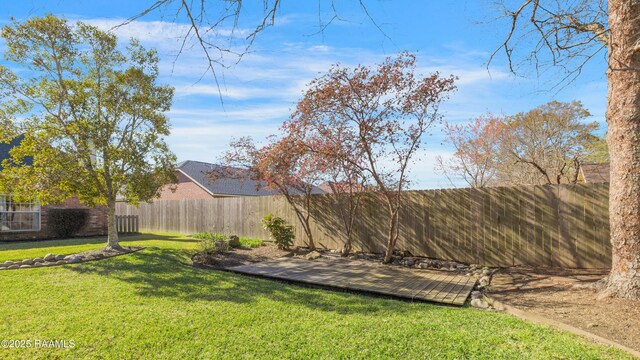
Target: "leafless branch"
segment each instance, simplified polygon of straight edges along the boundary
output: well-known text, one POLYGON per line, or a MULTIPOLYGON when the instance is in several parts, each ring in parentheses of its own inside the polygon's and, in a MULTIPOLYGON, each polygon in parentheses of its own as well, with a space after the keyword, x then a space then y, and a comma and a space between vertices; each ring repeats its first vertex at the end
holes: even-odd
POLYGON ((504 53, 510 70, 514 74, 520 73, 523 67, 533 66, 537 73, 550 67, 556 67, 565 73, 553 88, 573 82, 582 71, 584 67, 594 56, 607 50, 609 42, 609 32, 607 26, 608 13, 606 0, 579 0, 570 2, 559 0, 523 0, 515 10, 506 0, 499 0, 497 4, 503 15, 497 20, 506 19, 509 25, 503 42, 493 51, 488 60, 487 67, 491 65, 500 53, 504 53))
MULTIPOLYGON (((175 16, 176 21, 182 14, 187 20, 187 28, 184 34, 178 34, 182 40, 178 52, 175 57, 174 64, 189 45, 195 43, 202 49, 208 63, 205 71, 199 81, 210 71, 214 78, 221 102, 223 103, 221 84, 217 70, 228 68, 224 55, 231 55, 235 58, 237 63, 249 52, 259 34, 275 24, 282 0, 262 0, 262 13, 254 28, 248 31, 239 28, 240 20, 243 13, 243 0, 228 0, 224 1, 206 0, 195 1, 183 0, 157 0, 151 5, 115 27, 114 29, 127 25, 152 13, 161 11, 173 5, 177 5, 175 16), (218 38, 219 34, 216 30, 220 30, 228 22, 232 23, 231 32, 236 34, 240 33, 244 40, 244 44, 238 50, 234 50, 231 40, 225 41, 218 38), (208 17, 208 9, 216 8, 216 16, 208 17)), ((334 0, 317 0, 319 5, 324 1, 329 1, 334 16, 326 23, 321 22, 319 33, 321 33, 336 20, 342 20, 339 15, 334 0)), ((375 26, 386 39, 390 38, 370 13, 366 5, 366 0, 358 0, 359 6, 369 20, 375 26)))

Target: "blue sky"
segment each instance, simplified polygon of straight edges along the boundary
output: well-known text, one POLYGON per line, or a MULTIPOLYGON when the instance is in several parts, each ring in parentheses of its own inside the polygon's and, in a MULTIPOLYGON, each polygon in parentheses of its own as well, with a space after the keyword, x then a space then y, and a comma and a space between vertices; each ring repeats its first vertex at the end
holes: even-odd
MULTIPOLYGON (((136 36, 145 46, 157 48, 161 56, 162 81, 176 87, 176 94, 171 112, 172 134, 167 140, 179 160, 218 161, 232 137, 251 135, 257 140, 274 133, 291 112, 309 81, 336 63, 347 66, 378 63, 387 56, 406 50, 417 53, 419 70, 426 74, 434 71, 459 76, 458 90, 442 108, 446 122, 462 122, 486 112, 510 114, 525 111, 554 99, 559 101, 580 100, 594 116, 588 121, 598 121, 604 131, 606 99, 605 63, 602 57, 595 59, 578 80, 560 90, 548 90, 556 84, 557 72, 549 71, 538 78, 530 71, 527 77, 517 77, 510 74, 502 56, 487 70, 485 65, 491 52, 498 46, 506 29, 503 23, 491 22, 496 13, 491 1, 452 1, 370 0, 366 2, 370 14, 383 31, 378 30, 354 0, 338 1, 338 11, 343 21, 335 21, 324 31, 319 33, 319 15, 326 21, 331 17, 328 0, 308 1, 284 0, 276 24, 259 35, 249 53, 236 65, 234 57, 227 57, 229 68, 219 69, 224 105, 220 101, 215 81, 210 74, 204 75, 207 63, 202 52, 195 46, 176 58, 186 19, 175 18, 172 6, 150 14, 135 22, 114 31, 123 39, 136 36)), ((142 1, 26 0, 17 2, 2 1, 0 24, 6 24, 11 17, 21 20, 46 13, 62 15, 71 20, 81 20, 108 30, 155 1, 142 1)), ((435 127, 432 135, 428 137, 412 168, 412 187, 416 189, 452 187, 449 181, 433 171, 435 156, 449 157, 452 151, 443 141, 440 127, 435 127)), ((246 7, 235 34, 229 24, 220 28, 219 39, 240 47, 242 37, 258 20, 259 8, 246 7)), ((219 1, 210 1, 212 14, 219 1)))

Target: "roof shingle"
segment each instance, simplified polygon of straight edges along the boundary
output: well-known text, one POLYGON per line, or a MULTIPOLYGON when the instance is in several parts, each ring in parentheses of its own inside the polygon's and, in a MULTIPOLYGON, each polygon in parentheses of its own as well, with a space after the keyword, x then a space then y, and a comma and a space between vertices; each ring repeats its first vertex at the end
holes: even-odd
MULTIPOLYGON (((250 178, 248 171, 236 168, 225 168, 220 165, 196 161, 188 160, 177 164, 176 169, 182 172, 212 194, 221 195, 254 196, 265 196, 278 194, 278 191, 266 188, 264 183, 260 183, 250 178), (214 181, 209 174, 215 171, 220 171, 222 170, 244 172, 247 176, 235 177, 220 177, 214 181)), ((316 194, 320 194, 324 193, 320 188, 315 188, 312 193, 316 194)))

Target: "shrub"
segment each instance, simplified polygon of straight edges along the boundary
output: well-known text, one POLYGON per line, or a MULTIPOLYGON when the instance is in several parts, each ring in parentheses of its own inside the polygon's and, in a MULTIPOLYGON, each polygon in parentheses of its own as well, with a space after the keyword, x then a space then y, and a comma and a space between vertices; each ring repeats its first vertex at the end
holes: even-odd
MULTIPOLYGON (((230 239, 230 235, 225 234, 221 233, 211 232, 201 232, 190 235, 193 238, 204 240, 215 240, 224 241, 228 243, 230 239)), ((251 248, 255 248, 260 247, 264 245, 264 241, 260 239, 246 238, 240 237, 239 239, 240 247, 251 248)), ((232 244, 228 244, 232 247, 237 247, 232 244)))
POLYGON ((279 249, 287 249, 292 246, 295 238, 293 226, 287 225, 284 219, 280 217, 276 216, 272 214, 267 214, 262 220, 264 227, 270 233, 271 237, 279 249))
POLYGON ((260 239, 246 238, 242 238, 241 236, 240 241, 240 242, 243 247, 252 248, 256 248, 260 247, 264 245, 264 241, 260 239))
POLYGON ((219 254, 223 252, 228 251, 230 248, 229 243, 224 240, 205 239, 200 242, 200 253, 208 256, 213 255, 219 254))
POLYGON ((226 234, 221 233, 209 232, 202 232, 191 235, 191 237, 198 239, 204 240, 221 241, 226 243, 230 247, 236 248, 241 246, 241 241, 233 241, 231 236, 226 234))
POLYGON ((88 218, 88 210, 84 209, 50 209, 48 212, 48 226, 52 233, 56 237, 70 237, 74 235, 84 227, 88 218))

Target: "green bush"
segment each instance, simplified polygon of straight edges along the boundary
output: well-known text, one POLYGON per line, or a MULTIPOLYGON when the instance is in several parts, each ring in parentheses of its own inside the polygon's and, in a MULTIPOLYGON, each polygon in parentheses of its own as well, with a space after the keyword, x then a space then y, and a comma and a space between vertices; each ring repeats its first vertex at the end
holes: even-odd
POLYGON ((200 243, 200 253, 210 256, 211 255, 215 255, 230 250, 230 247, 227 241, 223 240, 203 239, 200 243))
MULTIPOLYGON (((211 232, 202 232, 191 235, 192 238, 203 240, 216 240, 228 242, 230 235, 225 234, 221 233, 211 232)), ((260 247, 264 245, 264 240, 258 239, 239 237, 241 247, 250 248, 255 248, 260 247)))
POLYGON ((260 239, 246 238, 242 238, 241 236, 240 241, 240 242, 243 247, 252 248, 256 248, 260 247, 264 245, 264 241, 260 239))
POLYGON ((270 232, 271 238, 280 249, 289 249, 293 244, 295 238, 294 229, 292 225, 287 225, 284 219, 280 217, 276 216, 272 214, 267 214, 262 220, 263 225, 266 230, 270 232))
POLYGON ((85 226, 88 218, 88 210, 84 209, 50 209, 48 212, 48 217, 47 224, 53 236, 65 238, 73 236, 85 226))

